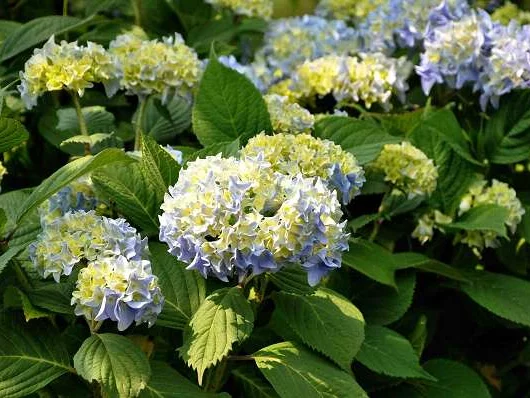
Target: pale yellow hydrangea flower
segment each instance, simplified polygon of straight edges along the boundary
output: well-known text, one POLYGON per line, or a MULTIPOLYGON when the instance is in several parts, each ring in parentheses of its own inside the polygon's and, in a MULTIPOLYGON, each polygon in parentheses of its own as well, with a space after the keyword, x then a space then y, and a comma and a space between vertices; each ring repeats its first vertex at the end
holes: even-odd
POLYGON ((273 0, 206 0, 206 2, 220 8, 227 8, 231 10, 236 14, 251 17, 257 17, 265 19, 269 19, 272 17, 273 9, 273 0))
POLYGON ((324 17, 345 20, 357 21, 362 20, 368 16, 368 14, 375 10, 379 6, 387 2, 383 0, 321 0, 317 7, 316 14, 324 17))
POLYGON ((313 115, 306 109, 295 103, 291 103, 287 97, 274 94, 266 95, 264 97, 271 119, 272 126, 275 132, 282 133, 291 133, 293 134, 305 132, 309 132, 313 127, 315 120, 313 115))

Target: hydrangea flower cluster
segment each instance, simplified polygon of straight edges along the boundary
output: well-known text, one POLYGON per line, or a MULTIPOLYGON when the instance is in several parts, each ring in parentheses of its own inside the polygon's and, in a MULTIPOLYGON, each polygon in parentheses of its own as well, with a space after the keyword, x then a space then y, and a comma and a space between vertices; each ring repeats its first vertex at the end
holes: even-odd
MULTIPOLYGON (((359 25, 359 33, 364 51, 377 51, 391 53, 397 48, 407 48, 416 46, 423 38, 426 29, 430 20, 435 19, 440 10, 436 7, 440 4, 440 0, 391 0, 383 3, 367 16, 365 20, 359 25)), ((444 8, 457 15, 462 15, 470 10, 466 0, 449 0, 444 2, 444 8)))
POLYGON ((200 78, 201 64, 195 51, 184 44, 183 38, 177 33, 171 37, 165 37, 162 41, 156 40, 143 40, 136 34, 130 33, 119 36, 111 42, 109 51, 116 57, 117 69, 120 77, 119 81, 120 87, 124 89, 127 94, 145 96, 154 93, 161 93, 164 100, 174 94, 185 96, 189 95, 200 78))
POLYGON ((48 91, 67 90, 76 92, 79 96, 83 96, 85 89, 93 87, 94 83, 104 83, 109 96, 114 94, 117 89, 116 69, 114 58, 101 45, 90 42, 85 46, 81 46, 74 42, 70 43, 63 41, 59 44, 55 43, 53 35, 41 49, 35 49, 33 54, 25 64, 24 71, 20 73, 21 84, 17 86, 26 107, 30 109, 37 104, 38 97, 48 91))
POLYGON ((383 0, 321 0, 318 5, 315 11, 316 15, 327 18, 337 19, 349 21, 353 21, 353 22, 362 20, 366 17, 379 6, 386 2, 383 0))
POLYGON ((434 230, 436 229, 444 232, 443 225, 449 224, 453 221, 452 217, 446 215, 437 210, 423 214, 418 220, 418 223, 411 236, 419 240, 423 244, 424 244, 431 240, 434 234, 434 230))
POLYGON ((41 223, 43 227, 48 224, 70 212, 82 210, 87 212, 91 210, 95 210, 101 206, 105 206, 99 199, 94 191, 92 182, 90 177, 84 176, 63 188, 43 203, 39 208, 39 212, 41 223))
POLYGON ((276 78, 286 78, 291 75, 296 66, 308 60, 313 60, 331 54, 338 54, 355 52, 357 48, 357 35, 355 30, 347 26, 344 21, 336 20, 328 20, 315 16, 304 15, 306 16, 281 19, 271 22, 265 35, 263 47, 258 51, 257 59, 262 59, 276 78))
POLYGON ((270 163, 273 170, 285 174, 294 176, 300 174, 306 177, 320 177, 330 189, 337 191, 342 202, 346 204, 359 194, 365 180, 364 171, 359 165, 355 157, 331 141, 319 139, 307 134, 292 135, 288 134, 278 134, 271 136, 260 134, 249 140, 247 144, 241 151, 241 157, 252 158, 260 156, 266 161, 270 163))
MULTIPOLYGON (((473 208, 478 206, 491 204, 503 207, 508 210, 508 216, 505 223, 511 233, 515 233, 518 225, 521 221, 525 211, 516 195, 516 191, 507 184, 493 179, 490 187, 486 180, 480 180, 471 186, 468 193, 462 199, 460 203, 458 214, 461 215, 473 208)), ((486 247, 498 248, 499 242, 497 233, 493 231, 466 231, 460 236, 460 240, 472 248, 476 249, 475 252, 478 253, 486 247)))
POLYGON ((408 142, 403 142, 400 144, 386 144, 378 157, 372 164, 373 169, 384 173, 386 181, 390 182, 393 186, 399 190, 395 193, 403 192, 407 195, 409 199, 417 196, 430 195, 436 188, 438 174, 437 169, 432 160, 427 157, 422 151, 408 142))
POLYGON ((376 102, 387 110, 391 108, 390 100, 393 93, 403 100, 408 87, 407 80, 414 66, 404 57, 398 58, 388 57, 381 53, 361 53, 358 57, 333 55, 306 62, 297 68, 295 78, 293 79, 295 91, 305 98, 310 98, 316 95, 323 96, 331 93, 337 101, 350 101, 358 102, 363 101, 366 107, 370 108, 376 102))
POLYGON ((269 94, 264 96, 264 97, 271 119, 272 126, 275 132, 282 133, 291 133, 293 134, 307 132, 312 129, 315 121, 314 117, 309 111, 297 104, 290 101, 288 97, 273 94, 269 94))
POLYGON ((71 304, 75 306, 75 314, 84 317, 89 320, 102 321, 108 319, 117 322, 118 330, 122 331, 126 329, 134 322, 138 324, 147 323, 149 327, 153 325, 162 309, 164 298, 158 285, 157 277, 152 274, 150 262, 146 260, 131 260, 122 255, 117 256, 98 258, 89 264, 79 272, 75 290, 72 294, 71 304))
POLYGON ((147 238, 142 239, 136 230, 123 219, 112 219, 96 215, 94 211, 86 212, 82 210, 68 213, 52 222, 43 226, 43 230, 29 248, 30 258, 37 272, 46 279, 50 275, 59 283, 61 275, 70 275, 75 267, 85 267, 80 270, 75 290, 72 296, 72 305, 76 305, 75 311, 76 315, 83 315, 89 320, 101 321, 108 319, 118 322, 118 329, 123 330, 130 326, 133 321, 137 323, 147 322, 151 326, 161 310, 164 300, 157 283, 157 278, 152 273, 148 257, 147 238))
POLYGON ((479 9, 478 13, 474 11, 458 20, 454 20, 451 16, 437 18, 437 24, 433 24, 427 33, 424 43, 425 50, 421 55, 421 62, 416 71, 421 78, 422 88, 427 95, 435 83, 446 83, 452 88, 462 88, 465 83, 469 82, 473 83, 478 80, 483 49, 490 40, 489 35, 492 28, 490 17, 485 11, 479 9))
POLYGON ((265 19, 269 19, 272 17, 273 9, 273 0, 206 0, 206 2, 216 7, 223 8, 227 8, 233 11, 237 15, 242 15, 250 17, 257 17, 265 19))
POLYGON ((187 164, 187 168, 181 170, 178 182, 168 190, 162 206, 163 213, 160 217, 160 240, 168 244, 170 253, 189 265, 188 269, 198 270, 204 277, 212 275, 224 281, 233 276, 237 276, 241 279, 250 274, 256 275, 265 272, 275 272, 283 267, 299 264, 306 270, 310 285, 316 285, 322 277, 341 264, 341 252, 347 249, 347 234, 343 232, 345 224, 340 222, 342 214, 336 193, 328 189, 320 178, 305 178, 301 175, 291 176, 273 172, 269 164, 259 158, 251 159, 222 158, 218 155, 196 160, 187 164))

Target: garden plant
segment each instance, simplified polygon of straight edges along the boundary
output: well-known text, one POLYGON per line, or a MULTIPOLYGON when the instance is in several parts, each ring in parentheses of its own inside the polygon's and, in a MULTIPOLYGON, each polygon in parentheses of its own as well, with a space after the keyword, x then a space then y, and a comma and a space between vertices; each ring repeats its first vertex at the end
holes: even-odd
POLYGON ((530 10, 530 2, 445 0, 62 0, 0 0, 0 397, 198 398, 202 397, 289 398, 351 397, 444 398, 530 397, 530 10))

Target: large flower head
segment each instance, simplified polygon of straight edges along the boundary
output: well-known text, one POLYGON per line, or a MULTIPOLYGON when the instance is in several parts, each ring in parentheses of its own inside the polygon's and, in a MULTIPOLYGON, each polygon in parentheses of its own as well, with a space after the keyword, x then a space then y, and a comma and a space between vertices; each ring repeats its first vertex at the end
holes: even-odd
POLYGON ((87 212, 91 210, 95 210, 99 207, 105 206, 99 199, 95 193, 91 179, 85 176, 71 183, 54 194, 39 207, 39 213, 42 225, 44 226, 63 216, 67 213, 82 210, 87 212))
POLYGON ((382 172, 385 176, 385 180, 391 183, 398 191, 406 194, 410 198, 423 195, 429 195, 435 190, 438 174, 437 169, 432 160, 427 157, 422 151, 406 141, 399 144, 386 144, 378 157, 372 164, 373 169, 382 172))
POLYGON ((364 171, 359 165, 355 157, 331 141, 319 139, 307 134, 292 135, 288 134, 278 134, 270 136, 261 134, 250 139, 248 143, 241 151, 242 157, 253 157, 262 156, 264 160, 270 163, 273 170, 285 174, 294 175, 301 174, 305 177, 319 177, 326 183, 329 188, 337 191, 343 203, 347 204, 358 194, 365 180, 364 171))
POLYGON ((335 192, 330 191, 320 179, 307 179, 300 175, 289 176, 273 172, 269 164, 259 158, 227 159, 216 156, 190 162, 185 169, 181 170, 178 182, 168 190, 162 206, 163 213, 160 217, 160 240, 168 244, 170 253, 189 265, 187 269, 196 269, 205 277, 213 275, 224 281, 233 276, 244 277, 249 274, 259 274, 265 272, 274 272, 285 266, 299 264, 307 271, 309 284, 315 284, 332 269, 340 266, 341 252, 347 248, 347 236, 343 231, 344 223, 339 223, 342 215, 335 192))
POLYGON ((116 69, 114 59, 101 45, 90 42, 85 46, 80 46, 75 42, 69 43, 62 40, 60 44, 56 44, 53 35, 41 49, 35 49, 30 59, 25 63, 24 71, 20 73, 21 84, 17 87, 27 108, 31 108, 36 105, 38 97, 48 91, 67 90, 75 92, 81 97, 87 88, 93 87, 94 83, 104 83, 107 90, 107 94, 112 95, 116 88, 116 69))
POLYGON ((354 52, 357 48, 356 44, 357 38, 355 31, 346 25, 344 21, 334 20, 329 21, 319 17, 306 15, 304 16, 277 20, 271 23, 265 37, 263 46, 258 52, 258 57, 263 59, 277 78, 289 77, 298 64, 331 54, 338 54, 354 52))
POLYGON ((156 40, 143 40, 134 34, 120 35, 110 43, 110 52, 116 56, 118 68, 120 72, 120 85, 128 94, 144 96, 154 93, 161 93, 164 100, 173 94, 184 96, 189 95, 199 79, 201 70, 200 62, 195 51, 184 44, 184 40, 178 33, 171 37, 165 37, 162 41, 156 40))
POLYGON ((269 19, 272 17, 274 1, 270 0, 206 0, 206 2, 220 8, 227 8, 233 11, 237 15, 242 15, 252 17, 257 17, 265 19, 269 19))
POLYGON ((148 254, 147 243, 147 238, 142 239, 135 229, 128 224, 124 219, 112 219, 98 215, 93 211, 79 211, 68 213, 45 226, 35 242, 29 246, 30 258, 36 270, 42 277, 46 278, 51 275, 58 282, 62 275, 70 275, 75 266, 96 260, 102 257, 112 257, 123 256, 129 260, 139 260, 146 259, 148 254))
POLYGON ((272 126, 275 132, 284 133, 290 133, 295 134, 310 131, 313 127, 315 121, 313 115, 307 110, 296 103, 291 102, 288 97, 282 96, 275 94, 271 94, 263 96, 264 97, 271 119, 272 126))
MULTIPOLYGON (((472 208, 484 205, 497 205, 508 209, 508 214, 505 223, 511 233, 515 233, 518 225, 521 221, 525 211, 521 203, 516 195, 516 191, 507 184, 494 179, 489 187, 486 180, 480 180, 471 186, 467 194, 462 198, 459 208, 459 215, 464 214, 472 208)), ((460 240, 469 246, 478 250, 478 253, 486 247, 497 247, 499 244, 499 237, 496 232, 488 230, 483 231, 466 231, 460 236, 460 240)))
POLYGON ((492 24, 488 14, 481 9, 456 20, 449 14, 440 14, 431 24, 424 40, 424 51, 421 55, 421 63, 416 69, 418 74, 421 78, 422 86, 424 91, 427 95, 435 83, 446 83, 449 87, 459 89, 466 83, 476 83, 479 77, 480 69, 482 65, 482 54, 489 44, 492 24))
POLYGON ((146 260, 132 260, 120 255, 116 257, 104 257, 95 259, 79 272, 75 290, 72 294, 71 304, 75 306, 75 315, 82 316, 89 320, 102 321, 108 319, 118 322, 118 330, 122 331, 128 328, 134 321, 136 324, 145 323, 152 327, 162 309, 164 299, 158 286, 157 277, 152 274, 150 262, 146 260))
POLYGON ((393 93, 397 94, 400 99, 404 100, 405 92, 409 89, 406 81, 412 70, 413 66, 405 57, 397 58, 388 57, 381 53, 362 53, 357 56, 344 56, 332 55, 303 63, 296 70, 293 84, 296 92, 307 98, 332 94, 337 101, 344 101, 363 102, 368 109, 375 103, 379 104, 385 109, 391 109, 390 101, 393 93))

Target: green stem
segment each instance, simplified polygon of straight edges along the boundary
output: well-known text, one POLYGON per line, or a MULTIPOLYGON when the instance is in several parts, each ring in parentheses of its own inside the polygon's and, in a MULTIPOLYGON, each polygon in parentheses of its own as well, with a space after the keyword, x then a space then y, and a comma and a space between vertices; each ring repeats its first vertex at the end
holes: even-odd
POLYGON ((369 241, 372 242, 374 242, 379 232, 381 223, 379 219, 376 219, 373 224, 373 228, 371 233, 369 237, 369 241))
POLYGON ((227 365, 227 361, 225 357, 215 368, 209 375, 203 391, 210 392, 218 392, 221 387, 222 381, 223 381, 227 365))
MULTIPOLYGON (((76 92, 70 90, 70 92, 76 113, 79 125, 81 135, 89 136, 88 130, 87 128, 86 121, 82 112, 79 96, 76 92)), ((87 142, 84 146, 85 155, 89 155, 91 153, 90 146, 87 142)))
POLYGON ((67 16, 68 14, 68 0, 63 0, 63 16, 67 16))
POLYGON ((136 151, 140 150, 141 142, 142 128, 143 116, 145 111, 145 107, 147 102, 147 99, 145 99, 139 98, 139 102, 136 120, 134 150, 136 151))
POLYGON ((89 320, 85 318, 90 330, 91 334, 96 334, 98 330, 99 330, 103 323, 103 321, 101 321, 89 320))
POLYGON ((141 0, 131 0, 131 2, 135 17, 135 25, 141 27, 141 0))

